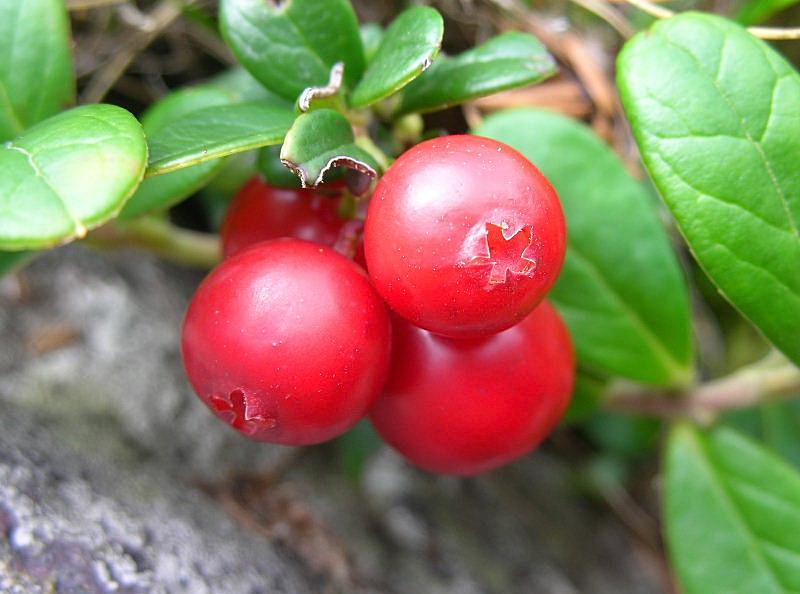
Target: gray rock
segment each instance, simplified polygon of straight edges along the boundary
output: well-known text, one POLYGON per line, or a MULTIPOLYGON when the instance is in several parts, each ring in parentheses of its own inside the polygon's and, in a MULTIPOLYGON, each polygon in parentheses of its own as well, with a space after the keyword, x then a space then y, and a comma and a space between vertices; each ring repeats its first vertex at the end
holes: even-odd
POLYGON ((183 371, 180 354, 180 330, 185 307, 202 274, 168 266, 143 253, 100 254, 75 245, 44 253, 22 272, 26 285, 22 295, 10 286, 15 280, 4 280, 6 291, 0 290, 0 400, 20 404, 82 431, 88 418, 117 423, 121 432, 147 455, 180 462, 176 469, 181 475, 207 481, 219 480, 235 472, 267 472, 282 462, 291 449, 248 442, 217 420, 193 394, 183 371))
POLYGON ((121 593, 253 594, 262 593, 300 594, 315 591, 302 568, 268 542, 239 527, 201 493, 177 482, 168 470, 151 462, 134 462, 128 450, 118 443, 112 427, 97 427, 91 437, 92 455, 64 444, 56 420, 45 422, 14 406, 5 406, 2 415, 3 430, 0 434, 0 536, 0 591, 25 593, 52 592, 67 594, 121 593))

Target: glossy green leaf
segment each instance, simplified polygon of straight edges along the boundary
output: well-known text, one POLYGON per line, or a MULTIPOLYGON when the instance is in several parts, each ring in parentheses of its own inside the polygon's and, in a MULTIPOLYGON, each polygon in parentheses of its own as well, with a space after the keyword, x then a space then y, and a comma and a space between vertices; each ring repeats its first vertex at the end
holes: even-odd
POLYGON ((535 37, 521 32, 509 32, 493 38, 482 45, 454 57, 440 56, 430 69, 410 84, 404 91, 400 113, 433 111, 462 103, 468 100, 506 90, 539 82, 555 74, 557 70, 555 60, 535 37))
POLYGON ((370 105, 395 93, 421 74, 428 67, 439 52, 444 29, 441 15, 434 8, 417 6, 409 9, 400 14, 387 29, 362 79, 352 93, 351 104, 358 108, 370 105))
POLYGON ((685 594, 794 594, 800 590, 800 475, 785 462, 734 431, 724 428, 704 434, 689 425, 678 425, 670 434, 666 455, 665 515, 667 543, 671 558, 685 594))
POLYGON ((143 131, 138 121, 124 109, 115 106, 100 104, 75 108, 41 122, 0 148, 0 245, 0 249, 18 250, 46 247, 84 236, 88 230, 103 223, 116 215, 141 182, 147 159, 147 148, 143 131))
MULTIPOLYGON (((128 219, 159 210, 163 210, 192 194, 205 184, 219 169, 223 162, 220 158, 166 174, 144 180, 134 195, 126 204, 119 218, 128 219)), ((214 106, 226 105, 231 102, 231 96, 219 88, 209 86, 183 90, 172 93, 154 105, 142 118, 142 123, 145 133, 148 137, 155 135, 174 120, 198 110, 214 106)))
POLYGON ((303 187, 315 186, 322 182, 324 175, 334 167, 342 166, 352 169, 370 177, 376 177, 378 166, 371 155, 356 145, 352 128, 348 120, 338 112, 327 109, 319 109, 300 116, 287 134, 281 150, 280 159, 299 176, 303 187))
POLYGON ((338 62, 345 62, 345 82, 352 89, 364 71, 365 59, 356 16, 348 0, 287 0, 279 5, 265 0, 221 0, 220 5, 220 25, 223 36, 241 63, 270 90, 293 102, 306 87, 326 85, 331 67, 338 62))
POLYGON ((728 413, 721 422, 761 441, 770 449, 800 468, 800 399, 780 402, 771 402, 755 408, 745 409, 728 413))
POLYGON ((68 17, 63 0, 0 0, 0 141, 11 139, 28 127, 56 114, 74 101, 75 85, 68 17))
POLYGON ((0 278, 14 271, 25 264, 27 260, 33 258, 36 252, 24 251, 18 251, 12 252, 4 251, 0 251, 0 278))
POLYGON ((194 111, 172 121, 149 137, 150 157, 148 176, 163 174, 236 153, 282 142, 295 117, 293 111, 260 102, 252 102, 223 106, 211 107, 194 111))
POLYGON ((293 109, 293 102, 285 99, 268 90, 246 70, 240 67, 235 67, 223 72, 201 86, 206 87, 212 87, 220 89, 231 95, 233 102, 250 102, 261 101, 266 102, 276 107, 284 107, 288 109, 293 109))
POLYGON ((688 292, 684 277, 659 218, 655 200, 641 184, 632 179, 617 156, 586 126, 552 112, 523 109, 499 113, 488 118, 475 133, 503 141, 522 152, 546 174, 561 197, 568 225, 568 251, 563 271, 550 296, 571 329, 581 365, 610 374, 655 384, 679 384, 691 377, 693 356, 688 292))
POLYGON ((360 28, 360 32, 364 49, 365 56, 367 63, 371 62, 382 40, 384 33, 383 27, 376 23, 365 23, 360 28))
POLYGON ((789 357, 800 364, 800 179, 797 160, 800 153, 800 75, 774 50, 739 26, 727 20, 709 14, 687 13, 658 23, 627 43, 619 59, 618 80, 625 108, 650 175, 675 216, 699 264, 726 297, 789 357))
POLYGON ((738 21, 746 25, 751 25, 761 23, 773 15, 794 5, 798 4, 798 0, 748 0, 742 8, 737 18, 738 21))

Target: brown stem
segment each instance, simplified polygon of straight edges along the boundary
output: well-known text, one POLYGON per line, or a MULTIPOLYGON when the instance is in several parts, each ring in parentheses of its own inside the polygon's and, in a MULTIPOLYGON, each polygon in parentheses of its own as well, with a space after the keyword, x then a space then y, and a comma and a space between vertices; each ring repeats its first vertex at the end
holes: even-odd
POLYGON ((722 412, 750 407, 769 402, 800 396, 800 369, 779 355, 772 355, 758 363, 741 369, 728 376, 694 387, 682 392, 670 391, 656 391, 626 386, 613 388, 605 400, 605 406, 612 410, 633 414, 671 418, 687 417, 704 424, 710 423, 722 412))

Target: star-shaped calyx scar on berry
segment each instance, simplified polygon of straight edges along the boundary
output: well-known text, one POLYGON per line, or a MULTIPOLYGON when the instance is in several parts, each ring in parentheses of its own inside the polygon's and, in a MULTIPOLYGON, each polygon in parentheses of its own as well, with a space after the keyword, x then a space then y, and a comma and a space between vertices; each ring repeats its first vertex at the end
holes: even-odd
POLYGON ((486 223, 486 248, 488 255, 476 256, 469 261, 468 266, 478 266, 492 264, 488 282, 491 285, 507 283, 509 273, 517 275, 531 276, 536 267, 536 261, 525 253, 533 242, 533 231, 531 226, 524 226, 511 236, 507 236, 509 225, 504 222, 499 225, 492 223, 486 223))
POLYGON ((253 414, 248 405, 244 392, 238 389, 233 391, 226 397, 218 395, 211 396, 211 402, 217 412, 227 419, 233 427, 252 435, 260 429, 269 429, 277 426, 277 420, 260 414, 253 414))

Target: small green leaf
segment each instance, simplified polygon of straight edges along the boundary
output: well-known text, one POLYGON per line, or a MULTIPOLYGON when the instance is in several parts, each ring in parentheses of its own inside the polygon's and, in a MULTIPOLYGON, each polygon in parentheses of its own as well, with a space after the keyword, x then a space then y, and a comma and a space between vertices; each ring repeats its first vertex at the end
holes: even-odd
POLYGON ((679 425, 671 432, 666 453, 665 517, 668 549, 685 594, 793 594, 800 591, 800 475, 780 459, 734 431, 723 428, 704 434, 689 425, 679 425))
POLYGON ((364 71, 364 54, 356 16, 348 0, 287 0, 279 5, 265 0, 222 0, 220 4, 220 25, 223 36, 241 63, 270 90, 293 102, 305 88, 326 85, 331 67, 338 62, 345 62, 345 83, 352 89, 364 71))
POLYGON ((299 176, 303 187, 314 186, 322 183, 325 174, 333 167, 343 166, 373 178, 377 175, 378 165, 370 154, 356 145, 352 127, 346 118, 338 112, 327 109, 321 109, 299 116, 286 136, 280 155, 281 160, 299 176))
POLYGON ((658 443, 658 439, 661 427, 661 421, 653 418, 622 415, 614 412, 599 410, 584 423, 583 430, 592 442, 605 453, 610 454, 627 461, 635 461, 647 458, 652 454, 658 443))
POLYGON ((771 402, 755 408, 744 409, 727 414, 722 420, 724 424, 762 441, 767 447, 800 468, 800 399, 781 402, 771 402))
POLYGON ((555 61, 542 44, 530 35, 519 32, 508 32, 492 39, 480 46, 454 57, 440 56, 434 63, 432 67, 404 90, 400 113, 425 112, 441 109, 473 99, 506 90, 539 82, 555 74, 557 70, 555 61))
POLYGON ((395 93, 421 74, 433 61, 440 49, 443 33, 443 21, 441 16, 434 8, 417 6, 409 9, 400 14, 387 29, 362 79, 354 90, 351 99, 352 106, 359 108, 368 106, 395 93))
POLYGON ((0 251, 0 278, 14 271, 24 265, 27 261, 35 256, 35 252, 25 251, 18 251, 12 252, 4 251, 0 251))
POLYGON ((0 0, 0 141, 11 139, 27 128, 59 112, 74 101, 75 87, 68 16, 63 0, 0 0))
POLYGON ((587 368, 644 382, 664 385, 684 383, 691 375, 693 355, 688 293, 685 280, 664 228, 659 221, 655 200, 641 184, 632 179, 617 156, 586 126, 552 112, 522 109, 499 113, 489 117, 475 133, 500 140, 519 150, 543 171, 559 193, 567 219, 568 233, 567 257, 560 277, 550 296, 571 329, 580 363, 587 368))
POLYGON ((800 76, 777 52, 736 24, 709 14, 685 13, 657 24, 627 43, 619 58, 618 77, 623 103, 645 163, 659 191, 670 208, 700 265, 731 303, 760 329, 766 337, 795 362, 800 364, 800 177, 797 166, 800 153, 800 76))
POLYGON ((147 161, 147 149, 143 131, 138 121, 128 111, 115 106, 99 104, 75 108, 41 122, 0 148, 0 245, 0 249, 17 250, 47 247, 84 236, 86 232, 115 216, 140 183, 147 161))
POLYGON ((371 62, 382 40, 384 33, 383 27, 376 23, 365 23, 360 28, 360 32, 366 60, 368 64, 371 62))
POLYGON ((147 176, 159 175, 232 154, 281 142, 294 120, 294 111, 258 102, 211 107, 195 111, 178 118, 161 128, 149 138, 150 148, 150 160, 147 176))
POLYGON ((742 8, 737 18, 740 23, 747 25, 751 25, 761 23, 777 13, 798 4, 798 0, 748 0, 742 8))
POLYGON ((301 184, 300 179, 288 168, 281 162, 280 157, 281 147, 277 145, 262 148, 259 152, 257 164, 259 172, 263 175, 268 184, 272 186, 287 188, 300 188, 301 184))
POLYGON ((339 460, 347 476, 352 480, 357 481, 361 478, 366 462, 380 449, 382 442, 376 431, 367 420, 363 420, 352 429, 339 438, 336 442, 339 460))
POLYGON ((607 380, 598 378, 578 370, 575 380, 572 397, 570 401, 569 407, 563 419, 563 424, 573 424, 580 423, 590 418, 597 410, 602 402, 603 396, 608 384, 607 380))
MULTIPOLYGON (((153 211, 166 209, 195 192, 207 182, 219 169, 223 162, 220 158, 167 174, 144 180, 132 198, 128 201, 120 215, 119 219, 130 219, 153 211)), ((155 135, 174 120, 201 109, 214 106, 226 105, 231 102, 231 96, 219 88, 209 86, 182 90, 172 93, 154 105, 142 118, 142 123, 145 133, 148 137, 155 135)))

